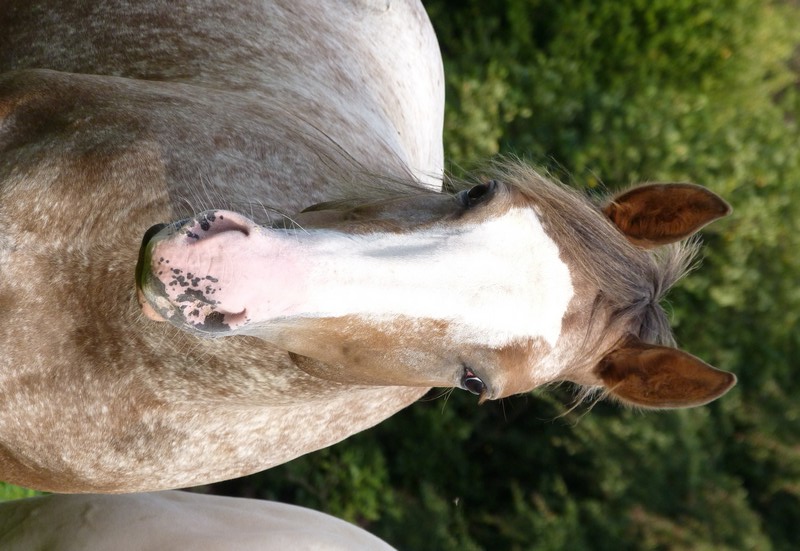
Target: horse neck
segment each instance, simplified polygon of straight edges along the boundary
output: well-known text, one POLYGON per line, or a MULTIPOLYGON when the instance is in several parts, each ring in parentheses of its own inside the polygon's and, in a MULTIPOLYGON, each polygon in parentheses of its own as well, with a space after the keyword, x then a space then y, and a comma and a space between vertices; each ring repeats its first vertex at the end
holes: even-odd
POLYGON ((57 11, 47 9, 52 0, 40 0, 38 11, 23 1, 6 7, 18 17, 2 23, 4 37, 0 37, 0 73, 14 69, 47 68, 70 73, 117 76, 141 80, 180 83, 246 96, 271 105, 279 117, 304 117, 305 131, 316 135, 323 154, 340 155, 342 151, 369 171, 393 174, 407 166, 418 179, 432 187, 439 187, 443 163, 441 132, 443 116, 443 79, 438 44, 422 7, 414 2, 394 2, 390 11, 383 2, 359 1, 321 4, 315 0, 294 0, 266 5, 252 0, 231 4, 210 0, 177 7, 157 2, 112 1, 93 6, 91 15, 84 8, 60 6, 57 11), (388 157, 400 161, 382 165, 374 160, 388 157), (85 22, 88 14, 96 23, 87 28, 85 22), (40 16, 52 12, 60 17, 40 16))

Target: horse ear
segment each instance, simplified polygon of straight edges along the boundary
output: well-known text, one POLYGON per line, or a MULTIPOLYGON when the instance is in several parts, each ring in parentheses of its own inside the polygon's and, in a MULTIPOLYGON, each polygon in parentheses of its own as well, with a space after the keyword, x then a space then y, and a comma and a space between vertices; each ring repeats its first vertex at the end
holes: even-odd
POLYGON ((736 375, 712 367, 694 356, 676 349, 644 343, 635 337, 629 337, 622 345, 605 356, 594 370, 611 394, 625 402, 648 408, 679 408, 703 405, 721 396, 736 384, 736 375))
POLYGON ((716 219, 727 216, 732 210, 728 203, 712 192, 703 187, 692 184, 673 184, 664 183, 645 185, 634 188, 613 198, 611 202, 602 209, 604 213, 632 243, 639 246, 649 248, 682 240, 716 219))

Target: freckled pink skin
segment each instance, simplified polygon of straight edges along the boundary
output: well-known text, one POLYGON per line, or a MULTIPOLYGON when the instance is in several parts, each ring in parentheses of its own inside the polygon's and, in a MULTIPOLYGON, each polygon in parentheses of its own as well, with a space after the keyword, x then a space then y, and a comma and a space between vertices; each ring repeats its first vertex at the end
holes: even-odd
MULTIPOLYGON (((240 215, 225 211, 216 211, 199 217, 171 235, 161 238, 156 235, 151 252, 151 272, 164 286, 166 298, 183 313, 184 319, 197 326, 203 326, 211 313, 223 316, 221 321, 231 332, 244 326, 295 315, 305 300, 310 262, 304 258, 296 237, 277 230, 259 227, 240 215), (205 231, 200 221, 207 222, 205 231)), ((162 318, 155 309, 145 302, 142 307, 145 314, 155 319, 162 318)))

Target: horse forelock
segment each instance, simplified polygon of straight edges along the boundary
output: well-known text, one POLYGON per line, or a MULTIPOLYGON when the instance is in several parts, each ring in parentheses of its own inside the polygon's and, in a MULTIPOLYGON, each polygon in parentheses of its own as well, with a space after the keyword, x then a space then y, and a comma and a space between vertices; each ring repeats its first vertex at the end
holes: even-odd
MULTIPOLYGON (((579 274, 599 291, 593 309, 605 310, 605 326, 623 327, 648 342, 667 345, 675 345, 667 314, 660 302, 672 286, 690 271, 699 250, 699 242, 694 239, 669 245, 649 251, 631 244, 601 212, 599 206, 606 199, 602 196, 592 197, 577 189, 565 185, 520 161, 504 159, 491 164, 484 173, 485 177, 497 179, 521 192, 528 199, 540 217, 545 228, 560 247, 564 260, 574 272, 579 274)), ((597 341, 587 335, 587 345, 597 341)))

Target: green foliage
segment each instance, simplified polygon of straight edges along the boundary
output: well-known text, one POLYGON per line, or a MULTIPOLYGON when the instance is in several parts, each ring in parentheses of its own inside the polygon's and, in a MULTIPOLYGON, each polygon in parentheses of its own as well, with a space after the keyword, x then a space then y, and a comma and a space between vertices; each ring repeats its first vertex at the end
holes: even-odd
MULTIPOLYGON (((299 462, 290 469, 286 469, 284 482, 292 493, 291 500, 306 502, 312 501, 332 511, 339 517, 358 523, 363 523, 375 520, 383 514, 397 510, 396 496, 385 492, 384 488, 390 484, 384 458, 379 448, 372 446, 351 446, 335 452, 330 449, 323 450, 314 456, 313 462, 299 462), (339 488, 359 490, 356 492, 340 491, 339 488)), ((268 489, 266 494, 275 499, 280 499, 284 496, 271 494, 268 489)))
POLYGON ((0 501, 7 501, 42 495, 42 493, 29 489, 5 483, 6 482, 0 482, 0 501))
POLYGON ((553 159, 582 180, 597 178, 624 184, 643 178, 666 177, 677 179, 709 175, 756 179, 752 164, 761 158, 760 150, 769 145, 743 131, 785 133, 773 125, 777 111, 770 99, 795 79, 785 66, 799 32, 784 9, 745 0, 723 3, 667 0, 618 2, 509 0, 489 3, 473 0, 466 2, 434 2, 428 3, 446 56, 448 104, 447 143, 449 156, 460 161, 483 157, 505 149, 527 154, 538 160, 553 159))
POLYGON ((740 0, 507 0, 494 2, 435 0, 426 2, 444 51, 447 93, 445 146, 451 169, 500 152, 526 155, 582 187, 614 188, 643 180, 694 181, 711 187, 731 202, 736 214, 704 231, 707 248, 703 265, 669 296, 677 337, 685 349, 739 375, 739 387, 714 405, 685 412, 640 413, 601 403, 590 411, 563 413, 571 398, 567 389, 548 390, 479 407, 459 392, 445 400, 423 401, 375 429, 321 454, 310 456, 262 475, 260 495, 288 499, 301 498, 302 482, 324 477, 324 488, 304 502, 359 522, 402 549, 623 550, 790 550, 796 545, 796 523, 800 516, 800 385, 795 374, 799 347, 800 197, 798 58, 792 59, 800 42, 800 10, 796 3, 740 0), (351 475, 350 459, 365 457, 375 474, 372 483, 358 484, 351 475), (345 504, 365 499, 364 513, 345 504))

